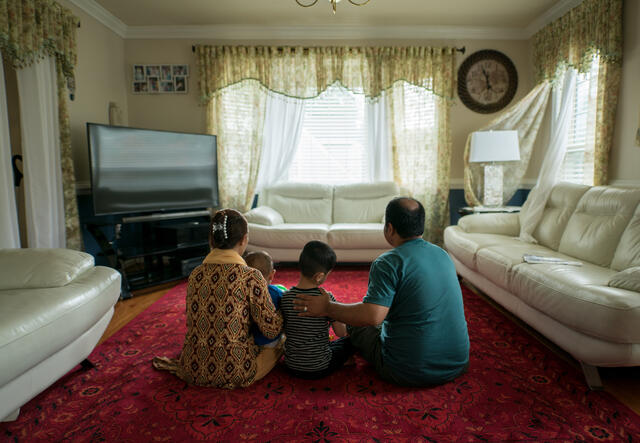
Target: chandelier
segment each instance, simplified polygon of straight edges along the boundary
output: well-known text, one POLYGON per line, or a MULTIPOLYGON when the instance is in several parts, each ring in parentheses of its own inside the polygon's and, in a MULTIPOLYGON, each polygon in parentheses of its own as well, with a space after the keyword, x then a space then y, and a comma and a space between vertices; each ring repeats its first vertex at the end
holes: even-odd
MULTIPOLYGON (((315 5, 318 1, 319 0, 311 0, 310 2, 306 3, 305 3, 300 0, 295 0, 298 5, 304 7, 310 7, 315 5)), ((349 2, 350 3, 356 6, 363 6, 367 4, 370 0, 365 0, 359 3, 353 0, 348 0, 349 2)), ((332 7, 332 10, 335 15, 336 12, 336 5, 342 0, 328 0, 332 7)))

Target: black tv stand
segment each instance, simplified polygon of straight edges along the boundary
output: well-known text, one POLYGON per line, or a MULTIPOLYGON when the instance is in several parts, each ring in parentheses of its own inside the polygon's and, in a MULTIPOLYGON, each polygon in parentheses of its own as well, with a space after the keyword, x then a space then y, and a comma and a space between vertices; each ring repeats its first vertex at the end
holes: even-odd
POLYGON ((114 239, 109 240, 100 228, 103 224, 87 224, 87 228, 96 240, 109 264, 122 274, 122 282, 121 299, 131 298, 133 291, 177 280, 187 277, 193 269, 200 264, 209 251, 208 235, 209 223, 209 211, 205 211, 143 215, 135 215, 123 217, 120 223, 111 223, 115 231, 114 239))

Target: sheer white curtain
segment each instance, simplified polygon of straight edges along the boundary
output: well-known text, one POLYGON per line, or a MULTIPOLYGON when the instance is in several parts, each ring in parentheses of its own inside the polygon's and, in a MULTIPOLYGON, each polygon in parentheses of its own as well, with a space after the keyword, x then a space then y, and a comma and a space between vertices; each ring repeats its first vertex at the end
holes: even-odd
POLYGON ((384 181, 392 181, 393 179, 391 156, 391 135, 389 123, 387 116, 387 100, 385 92, 375 99, 370 99, 366 101, 367 140, 366 147, 367 152, 369 172, 369 181, 373 182, 384 181))
POLYGON ((263 137, 257 183, 255 192, 259 193, 261 189, 275 184, 279 181, 287 178, 288 172, 301 136, 304 113, 304 100, 285 96, 271 92, 267 95, 266 104, 265 119, 263 130, 263 137))
POLYGON ((569 67, 561 79, 554 85, 552 93, 552 108, 550 137, 547 150, 541 167, 536 185, 531 191, 522 209, 520 216, 520 239, 527 242, 536 242, 532 234, 541 218, 548 198, 552 188, 556 182, 566 152, 568 132, 571 118, 571 108, 574 101, 575 85, 577 73, 575 69, 569 67))
POLYGON ((20 244, 15 197, 11 161, 11 154, 7 105, 4 74, 2 59, 0 56, 0 249, 5 248, 19 248, 20 244))
POLYGON ((55 61, 52 57, 47 57, 28 67, 17 71, 18 89, 19 94, 25 188, 25 206, 28 246, 32 248, 46 248, 65 247, 65 230, 63 197, 61 172, 57 93, 57 81, 55 61))

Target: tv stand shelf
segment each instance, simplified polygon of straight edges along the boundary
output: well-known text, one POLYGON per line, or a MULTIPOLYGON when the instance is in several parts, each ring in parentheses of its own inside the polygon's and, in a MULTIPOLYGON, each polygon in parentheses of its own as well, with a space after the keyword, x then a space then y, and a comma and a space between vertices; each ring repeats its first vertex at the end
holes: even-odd
POLYGON ((188 277, 191 271, 200 264, 209 251, 208 237, 209 217, 207 212, 184 217, 169 217, 138 222, 127 220, 127 222, 109 224, 114 227, 115 238, 109 242, 98 224, 88 224, 87 227, 99 244, 110 265, 115 268, 122 274, 123 279, 121 299, 130 298, 133 291, 188 277))

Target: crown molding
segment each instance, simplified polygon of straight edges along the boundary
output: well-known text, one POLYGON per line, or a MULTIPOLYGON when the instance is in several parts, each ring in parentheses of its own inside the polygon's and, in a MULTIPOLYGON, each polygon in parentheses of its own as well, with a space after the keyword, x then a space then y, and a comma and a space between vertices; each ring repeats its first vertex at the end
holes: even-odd
POLYGON ((104 8, 94 0, 67 0, 71 3, 76 6, 111 30, 116 34, 122 38, 125 38, 128 28, 128 26, 110 12, 104 8))
POLYGON ((527 39, 531 38, 536 33, 545 26, 564 15, 570 10, 579 5, 584 0, 561 0, 534 20, 525 28, 524 33, 527 39))
POLYGON ((478 27, 444 26, 366 26, 354 25, 324 26, 320 25, 294 26, 262 26, 240 25, 210 25, 208 26, 129 26, 126 35, 126 39, 209 39, 232 40, 279 39, 314 40, 373 39, 494 39, 516 40, 528 38, 523 29, 512 28, 478 27))
POLYGON ((248 25, 168 26, 128 26, 94 0, 67 0, 71 3, 81 9, 124 39, 205 39, 228 40, 293 39, 298 40, 337 40, 360 39, 440 39, 459 40, 464 39, 527 40, 543 27, 576 6, 584 0, 561 0, 533 21, 525 28, 449 26, 372 26, 350 25, 328 26, 258 26, 248 25))

